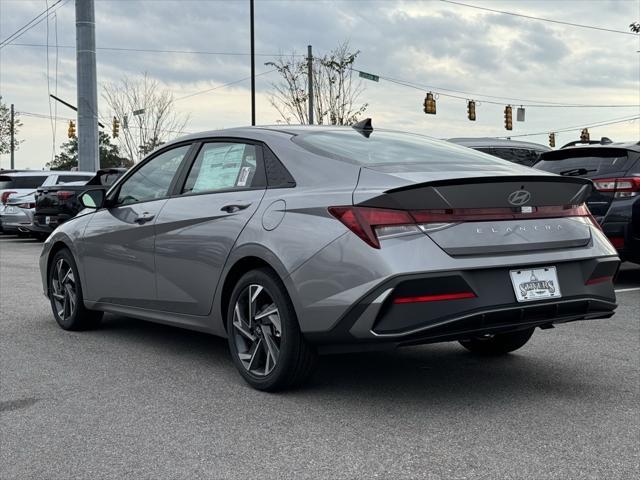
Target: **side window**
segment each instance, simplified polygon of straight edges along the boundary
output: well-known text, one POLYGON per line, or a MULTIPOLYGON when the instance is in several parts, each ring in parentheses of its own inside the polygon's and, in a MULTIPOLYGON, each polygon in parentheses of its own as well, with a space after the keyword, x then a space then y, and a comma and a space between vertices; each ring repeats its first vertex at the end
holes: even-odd
POLYGON ((251 187, 256 172, 257 160, 257 151, 254 145, 239 143, 205 143, 200 150, 186 180, 182 193, 195 193, 251 187))
POLYGON ((165 152, 151 159, 129 177, 122 185, 118 193, 117 205, 127 205, 133 203, 152 200, 166 196, 168 192, 170 185, 183 159, 191 145, 185 145, 165 152))

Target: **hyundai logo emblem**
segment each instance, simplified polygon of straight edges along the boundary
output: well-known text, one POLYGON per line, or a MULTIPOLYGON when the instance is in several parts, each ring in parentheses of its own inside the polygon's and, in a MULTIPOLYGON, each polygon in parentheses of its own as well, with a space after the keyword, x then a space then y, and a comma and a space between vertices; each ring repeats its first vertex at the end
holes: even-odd
POLYGON ((509 203, 515 206, 520 206, 526 204, 531 198, 531 193, 525 190, 517 190, 508 195, 508 201, 509 203))

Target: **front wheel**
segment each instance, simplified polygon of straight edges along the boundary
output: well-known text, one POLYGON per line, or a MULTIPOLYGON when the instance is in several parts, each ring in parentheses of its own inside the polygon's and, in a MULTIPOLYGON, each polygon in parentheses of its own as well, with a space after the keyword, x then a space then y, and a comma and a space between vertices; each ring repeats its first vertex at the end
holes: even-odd
POLYGON ((103 316, 103 312, 86 309, 84 305, 81 284, 76 264, 70 251, 65 248, 56 253, 51 263, 48 278, 48 292, 54 316, 60 327, 66 330, 82 330, 95 327, 99 324, 103 316))
POLYGON ((517 350, 526 344, 529 340, 534 332, 534 328, 512 332, 483 336, 462 340, 459 343, 468 350, 474 353, 485 355, 502 355, 517 350))
POLYGON ((315 349, 305 341, 300 331, 294 308, 281 280, 270 269, 256 269, 245 274, 237 283, 232 293, 227 314, 227 328, 229 345, 234 363, 242 376, 251 386, 259 390, 274 391, 285 389, 301 384, 311 375, 317 360, 315 349))

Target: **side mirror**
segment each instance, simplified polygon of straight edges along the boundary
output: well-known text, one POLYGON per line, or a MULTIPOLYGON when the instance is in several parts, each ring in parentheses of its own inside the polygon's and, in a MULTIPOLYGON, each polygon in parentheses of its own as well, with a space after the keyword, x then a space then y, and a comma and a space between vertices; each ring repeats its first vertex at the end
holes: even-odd
POLYGON ((104 189, 94 189, 92 190, 87 190, 80 195, 78 199, 80 204, 85 208, 94 209, 98 209, 102 207, 104 203, 105 199, 105 193, 104 189))

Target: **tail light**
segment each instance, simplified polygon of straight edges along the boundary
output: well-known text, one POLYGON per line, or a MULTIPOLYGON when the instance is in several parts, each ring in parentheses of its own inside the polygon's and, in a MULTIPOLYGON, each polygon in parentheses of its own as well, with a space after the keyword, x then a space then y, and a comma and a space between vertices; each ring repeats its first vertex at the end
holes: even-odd
POLYGON ((611 236, 607 238, 615 248, 619 250, 624 248, 625 242, 625 241, 624 237, 615 237, 611 236))
POLYGON ((35 208, 35 203, 25 203, 17 205, 19 208, 28 209, 35 208))
POLYGON ((63 201, 68 199, 74 195, 74 192, 70 191, 59 191, 56 193, 57 199, 63 201))
POLYGON ((0 198, 0 202, 4 204, 6 204, 7 201, 9 196, 18 192, 14 191, 6 191, 4 192, 3 192, 0 198))
POLYGON ((440 209, 409 211, 353 206, 328 207, 329 212, 368 244, 375 248, 380 248, 379 238, 408 233, 416 233, 420 231, 427 233, 443 229, 458 223, 503 220, 523 220, 549 218, 574 217, 587 217, 596 228, 602 229, 585 205, 580 205, 506 208, 480 208, 440 209))
POLYGON ((614 198, 627 198, 639 195, 640 191, 640 177, 627 177, 623 178, 614 178, 600 179, 592 180, 596 189, 601 192, 614 192, 614 198))

